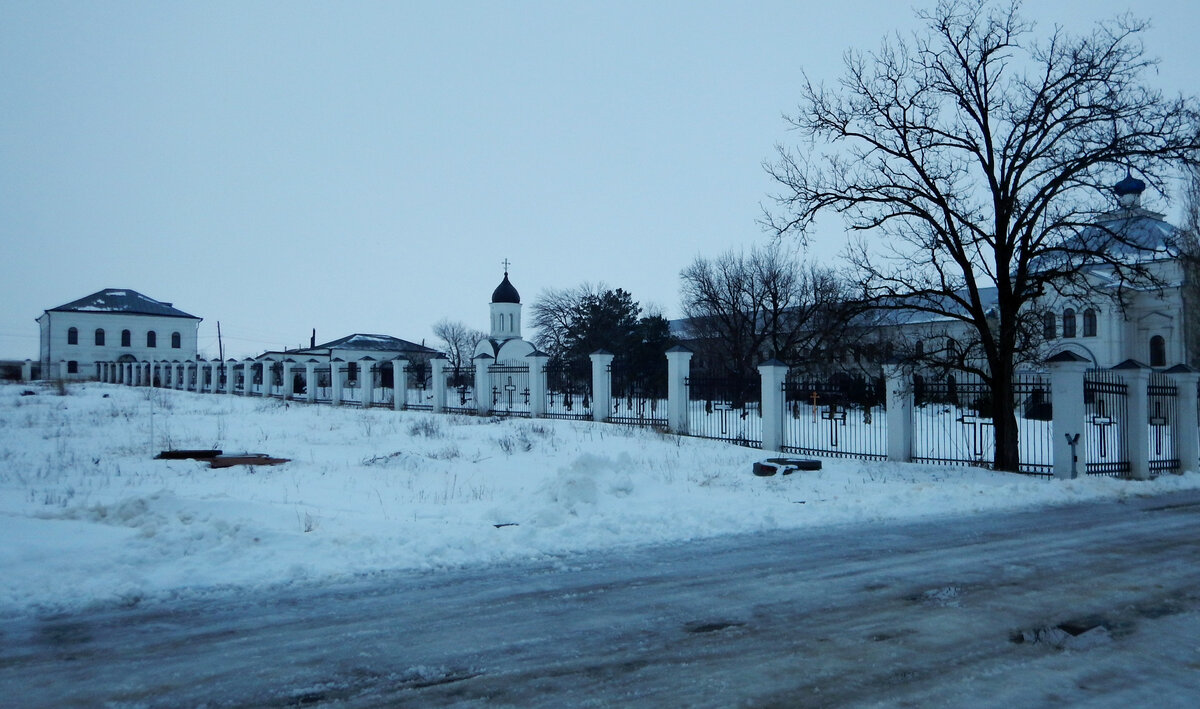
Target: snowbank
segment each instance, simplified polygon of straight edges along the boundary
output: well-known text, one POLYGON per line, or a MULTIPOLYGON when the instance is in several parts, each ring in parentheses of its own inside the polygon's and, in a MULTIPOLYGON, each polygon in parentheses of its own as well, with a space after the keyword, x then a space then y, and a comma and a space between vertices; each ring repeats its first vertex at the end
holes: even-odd
POLYGON ((762 452, 624 426, 549 420, 506 420, 328 407, 87 383, 60 397, 50 388, 0 385, 0 528, 7 543, 0 548, 0 609, 9 612, 66 608, 100 602, 136 603, 148 598, 233 586, 255 587, 391 569, 430 569, 650 543, 673 543, 701 537, 814 525, 866 523, 1028 506, 1042 506, 1200 487, 1196 472, 1139 484, 1103 478, 1053 482, 971 468, 826 460, 824 470, 766 479, 749 473, 762 452), (281 466, 211 470, 201 461, 152 459, 167 448, 210 448, 267 453, 292 460, 281 466))

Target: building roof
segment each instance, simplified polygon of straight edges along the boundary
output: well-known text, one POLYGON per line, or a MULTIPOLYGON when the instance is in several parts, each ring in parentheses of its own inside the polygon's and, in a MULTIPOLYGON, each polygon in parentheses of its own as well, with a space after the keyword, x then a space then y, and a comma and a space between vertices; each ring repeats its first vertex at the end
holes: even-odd
POLYGON ((493 291, 491 303, 507 303, 520 304, 520 297, 518 292, 509 280, 507 271, 506 270, 503 280, 497 288, 493 291))
POLYGON ((319 350, 330 350, 334 349, 364 351, 395 352, 417 352, 433 354, 437 352, 431 348, 402 339, 385 335, 356 333, 314 347, 284 351, 289 354, 307 353, 319 350))
POLYGON ((128 289, 105 289, 80 299, 48 310, 47 312, 76 312, 115 313, 185 318, 201 320, 201 318, 174 308, 172 304, 155 300, 136 291, 128 289))

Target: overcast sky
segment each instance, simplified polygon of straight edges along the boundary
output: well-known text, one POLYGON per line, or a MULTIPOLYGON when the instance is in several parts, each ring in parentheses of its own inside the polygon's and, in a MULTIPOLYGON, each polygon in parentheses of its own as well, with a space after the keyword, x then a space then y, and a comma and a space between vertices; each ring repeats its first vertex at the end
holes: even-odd
MULTIPOLYGON (((107 287, 134 289, 200 317, 200 352, 216 356, 216 324, 220 320, 228 357, 306 343, 313 327, 320 342, 355 332, 385 333, 436 346, 430 326, 444 316, 486 330, 490 294, 501 278, 504 258, 527 307, 542 290, 602 281, 678 317, 678 273, 696 257, 766 240, 755 221, 773 188, 760 166, 789 135, 780 116, 796 107, 801 69, 818 79, 837 79, 844 49, 876 47, 885 33, 915 28, 911 4, 900 2, 385 2, 0 2, 0 358, 37 358, 37 318, 43 311, 107 287)), ((1196 93, 1198 5, 1190 0, 1031 2, 1025 13, 1045 28, 1056 22, 1081 27, 1131 8, 1154 23, 1145 42, 1164 63, 1154 82, 1174 92, 1196 93)), ((842 245, 839 224, 830 222, 819 237, 818 254, 828 258, 842 245)))

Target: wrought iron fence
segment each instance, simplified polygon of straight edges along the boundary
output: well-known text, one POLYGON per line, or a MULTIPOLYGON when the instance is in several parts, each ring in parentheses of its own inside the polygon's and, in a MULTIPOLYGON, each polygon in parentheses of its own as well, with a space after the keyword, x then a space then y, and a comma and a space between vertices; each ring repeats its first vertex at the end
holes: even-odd
POLYGON ((1087 416, 1087 427, 1085 443, 1086 459, 1086 474, 1091 475, 1117 477, 1128 477, 1131 469, 1126 440, 1128 387, 1115 372, 1104 370, 1089 370, 1084 377, 1084 397, 1087 416))
POLYGON ((694 436, 722 440, 749 447, 762 448, 762 436, 761 380, 756 377, 716 376, 692 376, 686 380, 688 427, 689 433, 694 436))
POLYGON ((475 382, 475 370, 469 366, 460 368, 446 368, 443 372, 447 394, 446 410, 450 412, 467 413, 476 413, 475 398, 476 393, 475 382))
MULTIPOLYGON (((942 376, 914 375, 913 460, 920 462, 993 466, 995 461, 995 436, 991 385, 974 374, 956 373, 942 376)), ((1019 472, 1032 475, 1051 476, 1053 471, 1052 432, 1049 377, 1041 373, 1017 373, 1010 391, 1017 427, 1019 472)))
POLYGON ((614 423, 633 425, 666 427, 668 423, 667 410, 667 379, 665 370, 661 372, 645 372, 637 371, 621 360, 613 360, 608 369, 611 377, 612 395, 612 408, 608 420, 614 423))
POLYGON ((419 363, 415 362, 407 365, 404 369, 404 408, 410 410, 431 411, 433 407, 432 402, 432 371, 429 363, 419 363))
POLYGON ((316 366, 314 372, 317 384, 314 401, 321 403, 329 403, 332 399, 332 377, 330 365, 316 366))
POLYGON ((1191 434, 1178 429, 1178 386, 1166 375, 1155 371, 1150 377, 1148 388, 1148 414, 1149 470, 1152 476, 1165 471, 1177 471, 1180 467, 1176 441, 1177 436, 1191 434))
POLYGON ((590 363, 573 364, 568 362, 551 362, 545 367, 546 385, 545 417, 550 418, 588 420, 593 419, 592 402, 592 371, 590 363))
POLYGON ((491 403, 490 412, 496 415, 511 416, 530 416, 530 410, 529 365, 499 364, 488 365, 491 403))
POLYGON ((783 384, 785 408, 783 450, 787 452, 877 460, 887 459, 887 420, 885 406, 885 389, 881 380, 845 377, 818 380, 810 375, 794 373, 783 384))

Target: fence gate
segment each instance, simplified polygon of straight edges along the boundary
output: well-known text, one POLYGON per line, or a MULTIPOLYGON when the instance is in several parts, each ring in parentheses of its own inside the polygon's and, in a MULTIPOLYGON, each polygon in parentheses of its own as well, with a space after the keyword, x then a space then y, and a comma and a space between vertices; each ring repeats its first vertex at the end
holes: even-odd
POLYGON ((593 416, 592 405, 592 371, 590 363, 574 364, 567 362, 551 362, 545 367, 546 387, 545 417, 550 418, 591 420, 593 416))
POLYGON ((529 366, 516 364, 494 364, 488 366, 491 402, 490 413, 498 415, 530 416, 529 366))
POLYGON ((783 385, 785 408, 783 450, 787 452, 837 457, 883 460, 887 458, 887 420, 885 406, 885 388, 881 380, 848 377, 817 379, 814 375, 790 374, 783 385))
POLYGON ((757 377, 717 376, 689 376, 686 382, 688 409, 688 426, 690 434, 695 436, 722 440, 749 447, 762 448, 761 380, 757 377))
POLYGON ((667 378, 665 368, 660 372, 649 372, 639 371, 622 360, 615 360, 607 367, 611 378, 612 394, 612 409, 608 421, 621 424, 668 427, 667 398, 667 378))
POLYGON ((1086 474, 1091 475, 1118 477, 1127 477, 1131 471, 1125 434, 1127 423, 1127 386, 1116 373, 1104 370, 1090 370, 1085 374, 1084 391, 1087 425, 1085 446, 1086 456, 1086 474))

